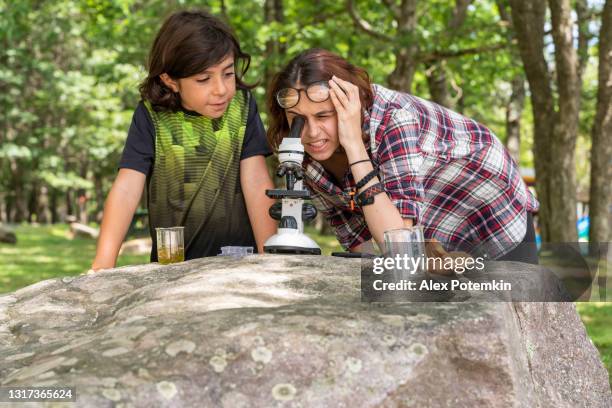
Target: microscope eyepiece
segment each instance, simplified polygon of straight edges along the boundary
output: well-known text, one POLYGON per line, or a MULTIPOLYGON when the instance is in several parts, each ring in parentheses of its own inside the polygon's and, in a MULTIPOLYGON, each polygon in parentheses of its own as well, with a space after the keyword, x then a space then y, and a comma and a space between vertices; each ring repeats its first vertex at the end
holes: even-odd
POLYGON ((289 134, 287 137, 292 138, 298 138, 299 140, 305 121, 305 120, 303 116, 297 116, 293 119, 289 134))

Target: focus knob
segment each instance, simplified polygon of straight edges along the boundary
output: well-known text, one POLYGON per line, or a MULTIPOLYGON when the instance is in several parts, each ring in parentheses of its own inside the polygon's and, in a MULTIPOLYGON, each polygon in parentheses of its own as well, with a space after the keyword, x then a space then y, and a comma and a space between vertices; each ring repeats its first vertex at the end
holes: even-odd
POLYGON ((302 209, 302 216, 303 220, 305 220, 309 221, 315 219, 317 214, 317 210, 315 206, 312 204, 308 203, 304 203, 302 209))
POLYGON ((269 214, 272 219, 279 221, 281 218, 282 210, 282 206, 281 202, 276 202, 276 203, 272 205, 269 209, 269 214))
POLYGON ((292 229, 298 229, 297 222, 293 216, 283 216, 280 222, 279 227, 279 228, 292 229))

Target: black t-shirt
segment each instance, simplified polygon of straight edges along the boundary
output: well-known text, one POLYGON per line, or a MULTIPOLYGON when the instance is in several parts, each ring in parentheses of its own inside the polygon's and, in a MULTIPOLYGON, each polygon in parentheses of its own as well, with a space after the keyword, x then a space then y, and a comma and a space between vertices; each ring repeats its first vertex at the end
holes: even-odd
MULTIPOLYGON (((139 171, 148 176, 152 167, 155 155, 155 130, 154 125, 147 109, 142 101, 140 101, 134 113, 126 142, 121 159, 119 164, 119 168, 127 168, 139 171)), ((268 156, 273 153, 267 141, 264 127, 258 112, 257 105, 254 98, 251 94, 248 118, 244 137, 241 155, 241 160, 258 155, 268 156)), ((197 112, 183 110, 185 114, 191 115, 200 116, 197 112)))
MULTIPOLYGON (((147 186, 150 178, 155 156, 155 128, 149 113, 142 100, 135 110, 122 156, 118 168, 128 168, 144 173, 147 177, 147 186)), ((240 234, 229 232, 220 236, 210 236, 202 231, 195 237, 193 245, 186 249, 185 258, 190 259, 217 255, 220 251, 220 247, 228 245, 253 246, 256 251, 256 244, 245 207, 243 208, 241 216, 247 224, 240 234)), ((245 132, 240 159, 244 159, 258 155, 269 156, 272 152, 267 141, 263 124, 259 115, 255 99, 251 96, 245 132)), ((156 246, 153 231, 151 232, 154 243, 151 254, 151 261, 157 261, 156 246)), ((197 112, 183 110, 184 114, 200 116, 197 112)), ((241 190, 240 184, 236 187, 241 190)))

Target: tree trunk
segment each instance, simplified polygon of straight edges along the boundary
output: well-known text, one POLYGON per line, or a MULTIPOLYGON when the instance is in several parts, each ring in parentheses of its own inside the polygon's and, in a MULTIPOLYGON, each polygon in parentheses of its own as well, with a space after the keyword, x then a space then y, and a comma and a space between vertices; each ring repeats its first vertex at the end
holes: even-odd
POLYGON ((389 76, 388 81, 389 87, 395 90, 406 92, 411 92, 412 84, 416 68, 414 61, 415 53, 411 52, 411 50, 401 47, 395 54, 395 68, 389 76))
POLYGON ((5 198, 5 202, 6 222, 10 224, 13 220, 12 216, 13 214, 13 207, 14 201, 13 197, 11 193, 8 193, 5 198))
POLYGON ((432 64, 426 64, 426 74, 427 82, 430 94, 431 100, 438 104, 450 109, 454 109, 454 102, 449 92, 444 61, 439 61, 432 64))
POLYGON ((569 0, 551 0, 552 29, 555 46, 555 56, 559 107, 556 113, 550 73, 544 55, 544 26, 546 11, 546 3, 521 0, 511 0, 512 19, 518 41, 518 45, 531 93, 534 122, 534 148, 536 179, 536 188, 540 205, 540 222, 543 242, 573 242, 577 241, 576 220, 576 198, 574 153, 577 134, 578 108, 579 96, 576 53, 572 43, 572 26, 570 22, 569 0))
POLYGON ((455 107, 455 111, 462 114, 465 112, 465 93, 462 92, 458 99, 456 104, 455 107))
MULTIPOLYGON (((89 215, 87 209, 88 194, 86 189, 77 189, 77 215, 79 222, 86 225, 88 223, 89 215)), ((87 179, 88 167, 88 161, 86 155, 85 157, 81 157, 80 174, 79 174, 82 179, 87 179)))
POLYGON ((543 52, 544 48, 544 24, 546 12, 546 3, 520 0, 510 0, 512 20, 515 28, 519 51, 531 92, 532 108, 534 120, 534 163, 537 180, 536 188, 539 202, 540 202, 539 223, 541 227, 542 238, 545 242, 550 240, 550 221, 552 217, 552 211, 549 194, 549 165, 551 158, 548 144, 552 137, 551 132, 554 110, 550 76, 543 52))
POLYGON ((581 88, 583 72, 588 61, 588 52, 589 48, 588 43, 591 38, 589 31, 589 27, 591 20, 589 13, 587 0, 576 0, 575 10, 578 21, 578 51, 577 49, 579 63, 578 66, 578 75, 581 88))
MULTIPOLYGON (((447 81, 446 68, 446 62, 443 58, 432 63, 426 63, 426 75, 428 86, 432 100, 440 105, 454 110, 458 99, 462 97, 461 89, 457 87, 459 93, 454 99, 451 95, 447 81)), ((447 33, 450 41, 452 41, 456 34, 463 24, 467 16, 468 7, 472 2, 472 0, 456 0, 451 16, 447 24, 447 33)))
POLYGON ((525 91, 523 74, 517 74, 512 81, 512 92, 506 110, 506 146, 510 154, 516 162, 517 164, 520 163, 520 122, 522 113, 524 106, 525 91))
POLYGON ((27 207, 27 202, 24 190, 23 185, 17 184, 15 187, 15 199, 14 204, 15 202, 14 208, 15 212, 12 218, 14 223, 18 223, 26 221, 27 207))
POLYGON ((37 211, 39 203, 38 201, 39 197, 39 187, 37 182, 31 183, 30 196, 28 202, 28 214, 27 219, 29 223, 35 222, 39 222, 37 211))
POLYGON ((58 207, 58 193, 56 189, 52 188, 50 196, 50 200, 51 222, 53 224, 60 222, 57 205, 58 207))
POLYGON ((609 221, 612 199, 612 67, 612 0, 606 0, 602 15, 602 23, 599 41, 599 57, 598 80, 597 108, 592 131, 591 169, 590 188, 590 225, 589 238, 590 242, 597 243, 609 242, 611 238, 609 221))
MULTIPOLYGON (((269 39, 265 45, 265 49, 264 58, 267 62, 264 68, 263 87, 267 90, 273 74, 277 71, 277 67, 269 61, 274 55, 281 56, 286 53, 286 46, 275 39, 269 39)), ((265 0, 264 5, 264 20, 266 24, 277 22, 282 23, 284 19, 284 15, 283 0, 265 0)))
POLYGON ((88 225, 87 200, 87 195, 84 190, 80 190, 77 194, 77 218, 81 224, 88 225))
POLYGON ((334 231, 325 218, 321 213, 318 213, 317 216, 314 221, 314 226, 318 233, 322 235, 329 235, 334 234, 334 231))
POLYGON ((6 215, 6 196, 4 193, 0 193, 0 224, 6 222, 7 222, 6 215))
POLYGON ((99 224, 102 220, 103 210, 105 199, 103 188, 103 177, 99 174, 94 174, 94 187, 96 204, 95 215, 95 219, 99 224))
POLYGON ((418 43, 415 34, 415 30, 417 22, 417 16, 416 12, 417 4, 417 0, 403 0, 396 17, 398 25, 397 33, 398 47, 395 53, 395 68, 389 76, 388 81, 389 86, 397 91, 411 92, 412 84, 416 68, 416 58, 418 51, 418 43))
POLYGON ((14 212, 12 216, 12 222, 19 223, 25 221, 28 207, 24 189, 24 185, 20 167, 18 162, 15 158, 10 158, 10 165, 12 180, 13 198, 14 196, 13 206, 14 212))
POLYGON ((47 186, 43 185, 39 190, 39 194, 37 210, 37 219, 39 223, 49 224, 50 220, 51 216, 50 217, 49 202, 49 193, 48 195, 49 190, 47 186))
POLYGON ((74 189, 68 188, 65 193, 66 214, 66 217, 75 215, 75 211, 73 197, 73 190, 74 189))
MULTIPOLYGON (((506 110, 506 147, 517 164, 520 164, 520 154, 521 118, 524 107, 525 91, 525 80, 523 71, 515 75, 511 82, 511 93, 506 110)), ((509 43, 511 43, 515 40, 513 24, 507 1, 501 0, 496 1, 501 21, 506 23, 508 28, 506 36, 509 43)), ((513 47, 511 53, 513 61, 517 61, 521 58, 513 47)))
POLYGON ((551 231, 551 238, 566 242, 577 242, 576 214, 575 148, 578 132, 580 93, 579 63, 577 52, 574 46, 572 12, 570 0, 548 0, 551 12, 553 41, 555 45, 555 59, 558 96, 558 118, 555 122, 553 141, 551 148, 554 160, 552 176, 550 193, 554 201, 553 217, 550 221, 551 231))

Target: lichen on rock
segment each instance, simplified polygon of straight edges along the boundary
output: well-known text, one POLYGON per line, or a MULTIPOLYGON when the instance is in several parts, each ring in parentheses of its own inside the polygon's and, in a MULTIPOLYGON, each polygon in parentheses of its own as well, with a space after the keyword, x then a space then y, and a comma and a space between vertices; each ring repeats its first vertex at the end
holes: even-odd
POLYGON ((167 354, 173 357, 182 352, 189 354, 194 351, 196 347, 195 343, 188 340, 181 340, 175 341, 167 345, 165 350, 167 354))
POLYGON ((157 391, 162 395, 164 399, 169 400, 170 400, 176 395, 178 391, 176 385, 172 382, 166 381, 162 381, 158 383, 157 382, 156 387, 157 391))
POLYGON ((277 384, 273 387, 272 391, 272 395, 275 400, 280 401, 290 401, 294 399, 297 392, 296 388, 292 384, 284 383, 280 383, 282 384, 277 384))
POLYGON ((226 366, 227 366, 227 361, 222 356, 214 355, 209 361, 210 364, 215 372, 220 373, 224 371, 226 366))

